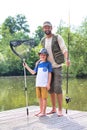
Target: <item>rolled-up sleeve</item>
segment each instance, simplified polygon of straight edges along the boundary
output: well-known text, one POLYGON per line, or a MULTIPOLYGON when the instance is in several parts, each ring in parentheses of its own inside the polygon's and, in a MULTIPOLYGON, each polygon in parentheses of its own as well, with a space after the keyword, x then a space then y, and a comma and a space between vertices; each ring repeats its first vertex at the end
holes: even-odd
POLYGON ((67 51, 68 51, 63 38, 61 38, 63 37, 58 34, 58 43, 60 47, 63 54, 67 51))

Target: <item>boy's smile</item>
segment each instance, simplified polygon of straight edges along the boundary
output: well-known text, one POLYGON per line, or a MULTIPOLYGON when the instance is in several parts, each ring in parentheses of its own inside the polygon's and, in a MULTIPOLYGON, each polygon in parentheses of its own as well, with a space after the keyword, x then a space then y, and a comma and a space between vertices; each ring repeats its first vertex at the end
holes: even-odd
POLYGON ((40 60, 42 61, 46 61, 47 57, 47 55, 45 54, 40 54, 40 60))

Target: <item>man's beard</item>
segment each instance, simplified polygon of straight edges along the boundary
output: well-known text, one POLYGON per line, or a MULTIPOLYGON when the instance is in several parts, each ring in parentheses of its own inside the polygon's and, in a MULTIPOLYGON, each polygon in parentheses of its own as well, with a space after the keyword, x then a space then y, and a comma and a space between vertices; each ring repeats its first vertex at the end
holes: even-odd
POLYGON ((51 31, 49 30, 47 31, 45 31, 46 36, 47 35, 50 35, 51 33, 51 31))

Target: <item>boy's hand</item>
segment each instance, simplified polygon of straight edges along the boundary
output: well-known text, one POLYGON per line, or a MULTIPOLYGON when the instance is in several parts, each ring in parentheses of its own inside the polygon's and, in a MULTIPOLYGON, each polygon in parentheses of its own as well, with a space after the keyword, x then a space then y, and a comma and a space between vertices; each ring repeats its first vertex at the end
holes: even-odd
POLYGON ((26 62, 24 62, 23 65, 26 69, 27 67, 28 66, 26 62))
POLYGON ((50 90, 50 85, 48 85, 46 86, 47 90, 50 90))

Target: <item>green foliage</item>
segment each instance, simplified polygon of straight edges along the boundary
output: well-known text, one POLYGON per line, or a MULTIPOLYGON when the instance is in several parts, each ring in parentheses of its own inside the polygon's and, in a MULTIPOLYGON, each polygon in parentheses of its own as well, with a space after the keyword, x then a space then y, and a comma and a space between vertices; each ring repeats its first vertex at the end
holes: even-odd
POLYGON ((40 43, 39 45, 31 49, 31 52, 28 58, 27 57, 27 61, 26 61, 31 68, 34 69, 36 61, 40 58, 39 57, 38 53, 42 47, 41 47, 40 43))
POLYGON ((86 36, 87 36, 87 17, 85 17, 81 25, 78 29, 78 31, 83 37, 86 36))
POLYGON ((36 31, 35 32, 34 36, 35 34, 34 38, 36 42, 36 46, 37 45, 41 42, 40 41, 44 35, 44 33, 41 26, 38 26, 36 31))
MULTIPOLYGON (((69 73, 73 75, 73 76, 80 77, 86 77, 87 75, 87 59, 86 61, 87 57, 87 36, 86 38, 87 34, 87 17, 82 24, 78 29, 79 30, 73 30, 71 29, 70 31, 69 29, 67 26, 63 26, 62 22, 58 28, 57 33, 60 33, 64 39, 65 42, 69 50, 69 55, 71 62, 71 66, 69 68, 69 73), (71 31, 72 30, 72 33, 71 31)), ((64 64, 63 68, 65 74, 66 72, 66 66, 64 64)))
MULTIPOLYGON (((16 15, 18 16, 14 17, 9 16, 0 27, 0 75, 23 75, 23 67, 22 62, 20 59, 20 58, 13 54, 13 53, 10 48, 9 44, 11 40, 25 39, 29 39, 30 38, 28 34, 30 32, 29 27, 29 26, 27 23, 26 17, 23 15, 16 15)), ((57 28, 57 34, 59 34, 63 37, 67 47, 69 47, 69 56, 71 61, 71 65, 69 68, 69 73, 77 77, 86 77, 87 75, 87 16, 82 23, 80 27, 77 27, 79 28, 75 30, 75 28, 72 29, 70 26, 70 30, 61 19, 59 26, 57 28)), ((26 61, 32 69, 34 68, 35 64, 39 57, 38 56, 38 52, 41 48, 40 41, 41 39, 44 35, 44 33, 41 26, 38 26, 36 32, 35 30, 34 39, 37 45, 33 48, 31 48, 31 52, 30 52, 28 57, 26 60, 26 61)), ((63 73, 66 73, 66 67, 64 63, 63 68, 63 73)), ((29 74, 29 72, 26 73, 29 74)))
MULTIPOLYGON (((29 33, 30 32, 29 27, 28 23, 27 25, 26 17, 20 14, 19 16, 19 13, 16 17, 12 17, 10 16, 7 18, 6 19, 2 25, 2 29, 1 27, 2 31, 2 36, 5 36, 5 33, 6 31, 12 34, 22 31, 21 32, 29 33), (5 31, 5 32, 4 33, 4 31, 5 31)), ((7 33, 6 32, 6 34, 7 34, 7 33)))

